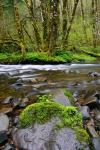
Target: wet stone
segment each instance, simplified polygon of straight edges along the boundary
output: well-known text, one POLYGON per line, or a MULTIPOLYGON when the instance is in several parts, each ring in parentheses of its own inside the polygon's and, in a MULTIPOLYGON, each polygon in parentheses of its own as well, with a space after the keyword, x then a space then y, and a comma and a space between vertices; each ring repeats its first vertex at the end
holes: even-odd
POLYGON ((94 150, 100 150, 100 137, 96 138, 93 138, 92 140, 94 148, 94 150))
POLYGON ((8 97, 4 100, 2 102, 3 104, 7 104, 12 103, 10 102, 14 99, 12 98, 14 97, 10 96, 8 97))
POLYGON ((64 150, 76 150, 80 148, 84 149, 85 150, 89 150, 88 147, 88 145, 85 145, 88 148, 84 148, 84 145, 81 145, 77 140, 76 137, 75 132, 69 128, 63 128, 59 130, 57 130, 55 129, 55 125, 59 122, 60 124, 60 120, 58 118, 54 118, 50 120, 52 121, 45 122, 47 123, 41 125, 36 123, 31 127, 23 129, 18 129, 13 132, 13 139, 15 144, 17 148, 21 149, 30 150, 59 150, 57 149, 64 150))
POLYGON ((13 76, 18 75, 20 73, 17 71, 13 71, 8 73, 10 74, 8 75, 13 76))
POLYGON ((79 108, 79 110, 82 115, 83 119, 89 119, 90 117, 89 111, 89 107, 87 106, 83 106, 79 108))
POLYGON ((7 140, 8 139, 7 132, 5 131, 0 131, 0 144, 1 144, 7 140))
POLYGON ((92 77, 100 77, 100 73, 96 72, 89 72, 88 75, 92 77))
POLYGON ((61 89, 57 90, 53 93, 53 100, 61 104, 66 106, 70 106, 71 105, 68 97, 64 95, 64 91, 61 89))
POLYGON ((23 86, 23 83, 15 83, 10 86, 18 90, 19 89, 23 86))
POLYGON ((10 104, 0 104, 0 113, 6 113, 4 114, 8 113, 11 113, 13 110, 12 105, 10 104))
POLYGON ((2 113, 0 113, 0 131, 3 131, 8 130, 9 122, 9 118, 7 117, 8 116, 2 113))
POLYGON ((4 150, 16 150, 16 147, 12 144, 13 145, 7 144, 6 144, 4 148, 4 150))
POLYGON ((100 111, 98 111, 96 115, 96 120, 100 122, 100 111))

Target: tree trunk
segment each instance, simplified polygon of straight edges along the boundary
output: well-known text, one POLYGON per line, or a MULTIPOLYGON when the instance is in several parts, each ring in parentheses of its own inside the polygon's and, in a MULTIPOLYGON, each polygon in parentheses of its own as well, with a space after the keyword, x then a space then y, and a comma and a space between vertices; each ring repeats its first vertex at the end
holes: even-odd
POLYGON ((57 46, 58 31, 59 21, 59 0, 50 0, 50 17, 49 32, 49 53, 50 51, 52 55, 53 51, 57 46))
POLYGON ((32 24, 34 31, 35 36, 37 45, 37 50, 40 51, 42 50, 42 43, 40 34, 38 26, 37 21, 35 17, 33 5, 33 1, 31 0, 25 0, 26 5, 28 9, 30 15, 32 19, 33 24, 32 22, 32 24))
POLYGON ((65 44, 65 37, 67 29, 68 18, 67 15, 68 9, 67 11, 68 7, 68 0, 63 0, 63 48, 65 44))
POLYGON ((81 0, 81 11, 83 23, 82 22, 84 34, 85 36, 86 42, 88 42, 87 35, 86 27, 85 23, 86 25, 85 18, 84 9, 83 0, 81 0))
POLYGON ((50 7, 48 3, 48 0, 45 2, 45 0, 39 0, 41 1, 41 5, 42 17, 42 21, 43 35, 43 44, 44 50, 48 50, 49 44, 48 30, 49 24, 49 7, 50 7))
POLYGON ((19 13, 17 5, 17 0, 12 1, 15 3, 13 3, 14 7, 14 13, 16 25, 17 30, 20 41, 20 45, 22 54, 24 55, 25 53, 26 48, 25 47, 24 37, 22 27, 20 20, 19 13))

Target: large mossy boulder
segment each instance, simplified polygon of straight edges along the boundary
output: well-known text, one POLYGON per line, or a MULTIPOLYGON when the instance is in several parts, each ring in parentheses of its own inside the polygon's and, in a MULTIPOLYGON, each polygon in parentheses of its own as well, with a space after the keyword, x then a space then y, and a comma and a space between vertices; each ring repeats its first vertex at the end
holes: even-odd
POLYGON ((13 138, 17 147, 21 149, 34 150, 66 150, 66 149, 70 150, 74 150, 83 149, 88 150, 88 148, 86 142, 88 142, 88 135, 86 131, 82 128, 82 117, 75 107, 69 106, 64 106, 58 103, 51 101, 50 102, 47 98, 47 101, 43 101, 33 104, 25 108, 20 115, 19 120, 20 128, 15 131, 13 135, 13 138))

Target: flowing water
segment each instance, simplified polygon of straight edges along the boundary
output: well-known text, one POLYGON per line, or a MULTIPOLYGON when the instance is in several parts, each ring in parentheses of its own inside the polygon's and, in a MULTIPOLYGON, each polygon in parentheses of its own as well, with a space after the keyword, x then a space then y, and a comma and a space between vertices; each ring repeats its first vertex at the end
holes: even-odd
MULTIPOLYGON (((46 94, 52 94, 56 96, 55 102, 56 100, 59 102, 65 104, 67 103, 65 98, 64 91, 71 91, 74 97, 78 100, 75 104, 79 104, 85 106, 92 103, 92 110, 90 105, 89 105, 91 118, 90 121, 85 123, 86 124, 91 124, 90 128, 89 129, 91 133, 91 127, 93 127, 92 131, 93 133, 92 137, 96 136, 100 138, 100 107, 98 108, 100 105, 96 100, 97 97, 100 102, 100 64, 66 64, 64 65, 0 65, 0 113, 7 114, 7 116, 3 116, 6 121, 5 126, 4 125, 2 121, 0 124, 0 129, 4 129, 8 125, 8 118, 10 122, 8 129, 8 133, 4 132, 0 132, 0 143, 3 143, 0 145, 0 149, 4 150, 9 148, 9 146, 14 149, 15 148, 16 149, 15 145, 12 145, 13 141, 12 136, 12 130, 17 127, 18 123, 18 117, 23 108, 24 108, 28 105, 35 102, 37 99, 37 95, 46 94), (98 104, 95 107, 94 102, 98 104), (93 115, 95 114, 95 118, 93 118, 94 116, 93 115), (58 91, 63 91, 63 94, 62 92, 58 91), (8 137, 5 136, 7 135, 8 137)), ((88 117, 89 113, 85 110, 83 113, 87 117, 88 117)), ((2 115, 1 117, 0 119, 2 119, 2 115)), ((98 144, 96 144, 97 146, 98 148, 98 144)), ((95 142, 98 143, 98 141, 95 142)))
POLYGON ((73 90, 88 89, 95 89, 100 90, 100 77, 95 77, 89 76, 89 73, 92 72, 96 72, 100 73, 100 64, 73 64, 71 65, 0 65, 0 101, 3 101, 6 97, 11 96, 19 98, 23 98, 29 95, 42 94, 49 93, 49 92, 59 88, 67 88, 73 91, 73 90))

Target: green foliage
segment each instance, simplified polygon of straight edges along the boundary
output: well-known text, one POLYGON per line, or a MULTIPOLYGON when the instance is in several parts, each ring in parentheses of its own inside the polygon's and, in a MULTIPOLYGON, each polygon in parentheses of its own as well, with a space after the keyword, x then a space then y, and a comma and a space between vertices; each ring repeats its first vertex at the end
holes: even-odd
POLYGON ((53 56, 49 56, 47 53, 39 52, 26 52, 24 55, 24 56, 20 53, 19 52, 9 53, 11 52, 7 53, 0 53, 0 62, 3 63, 15 63, 13 64, 20 63, 42 63, 40 62, 45 63, 66 63, 73 62, 88 61, 92 61, 90 62, 96 61, 96 58, 94 57, 92 57, 88 55, 80 53, 74 53, 73 55, 73 53, 69 51, 65 52, 63 50, 59 50, 58 52, 57 50, 53 56))
POLYGON ((72 98, 73 97, 71 91, 67 90, 63 93, 69 98, 72 98))
POLYGON ((72 92, 67 89, 67 91, 66 89, 64 93, 65 95, 66 96, 69 98, 71 104, 74 105, 75 103, 74 102, 74 98, 72 94, 72 92))
POLYGON ((75 131, 75 132, 77 136, 78 141, 83 142, 84 141, 88 141, 89 137, 89 136, 86 131, 86 130, 81 129, 83 128, 77 128, 76 126, 75 131))
POLYGON ((82 117, 80 113, 79 113, 75 107, 71 106, 67 106, 67 107, 62 105, 58 103, 53 101, 52 99, 45 95, 41 97, 40 96, 37 103, 33 104, 30 105, 25 108, 20 115, 19 119, 20 121, 20 126, 21 128, 25 128, 32 125, 32 124, 36 122, 42 124, 46 122, 52 118, 52 117, 56 117, 60 118, 61 122, 61 124, 56 125, 60 128, 64 127, 66 126, 71 128, 74 129, 75 132, 77 136, 77 139, 81 141, 82 142, 87 140, 88 138, 88 136, 86 132, 82 127, 82 117), (47 97, 47 101, 46 99, 47 97))
POLYGON ((3 53, 0 53, 0 62, 7 60, 7 55, 3 53))
POLYGON ((75 54, 73 54, 73 60, 76 61, 96 61, 96 58, 85 54, 77 53, 75 54))
POLYGON ((40 102, 53 102, 52 97, 52 95, 48 94, 50 95, 46 95, 38 96, 38 101, 37 99, 38 104, 40 102))

